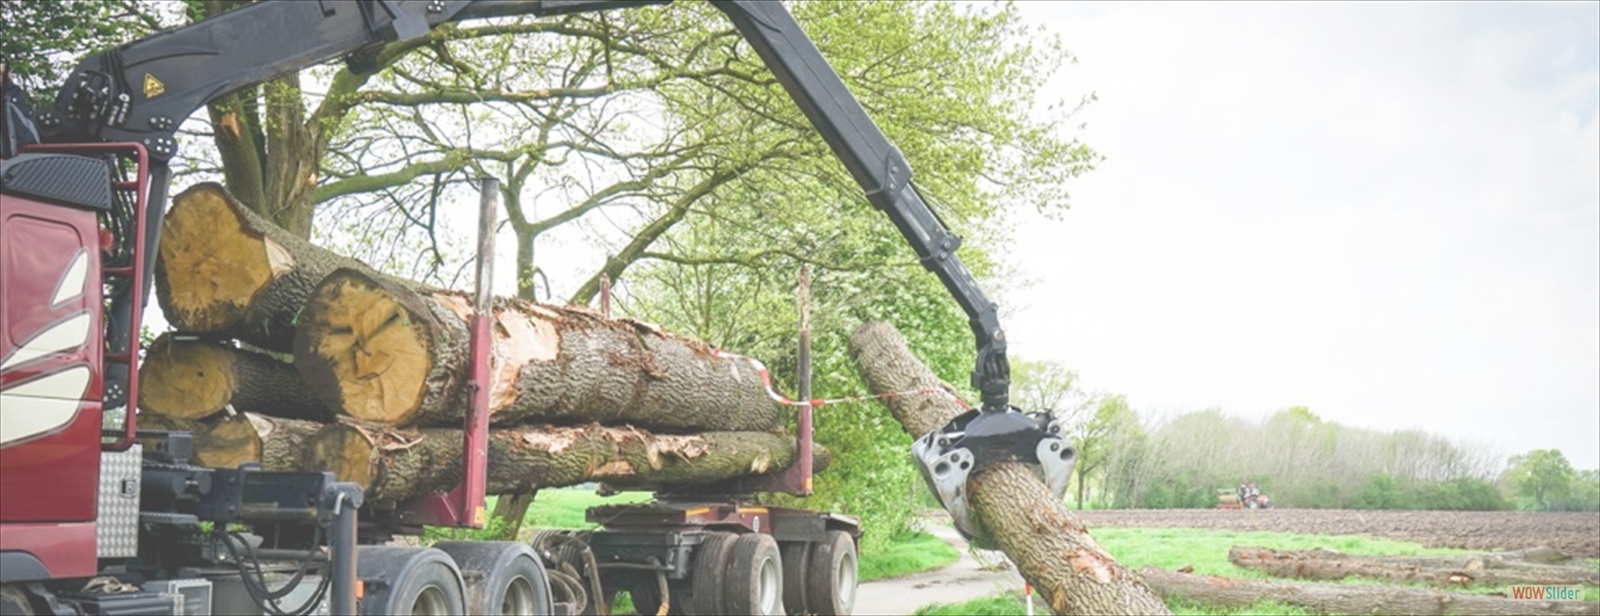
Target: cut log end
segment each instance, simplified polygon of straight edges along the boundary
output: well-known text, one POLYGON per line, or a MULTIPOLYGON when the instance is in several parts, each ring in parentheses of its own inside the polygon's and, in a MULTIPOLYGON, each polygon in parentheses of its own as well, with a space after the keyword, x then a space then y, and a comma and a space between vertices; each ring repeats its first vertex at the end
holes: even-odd
POLYGON ((196 341, 180 341, 164 336, 151 345, 140 369, 139 406, 145 410, 180 419, 200 419, 220 411, 232 400, 237 387, 232 355, 218 345, 196 341))
POLYGON ((343 412, 360 420, 401 425, 417 408, 422 399, 432 362, 428 347, 428 334, 414 314, 368 278, 354 272, 340 271, 318 288, 304 314, 315 316, 312 323, 301 323, 317 362, 325 362, 337 389, 343 412))
POLYGON ((195 455, 200 465, 215 468, 236 468, 241 464, 248 462, 260 462, 262 458, 262 442, 256 428, 244 414, 237 414, 211 426, 207 435, 207 446, 198 450, 195 455))
POLYGON ((316 462, 319 469, 333 474, 338 481, 354 482, 366 488, 374 483, 373 462, 378 459, 375 442, 359 430, 352 427, 335 425, 316 433, 310 440, 308 457, 316 462))
POLYGON ((162 261, 159 297, 168 320, 185 330, 197 332, 218 332, 236 325, 259 293, 280 273, 293 267, 293 260, 285 250, 270 239, 248 228, 227 201, 231 198, 219 185, 204 182, 176 196, 163 227, 159 256, 162 261))

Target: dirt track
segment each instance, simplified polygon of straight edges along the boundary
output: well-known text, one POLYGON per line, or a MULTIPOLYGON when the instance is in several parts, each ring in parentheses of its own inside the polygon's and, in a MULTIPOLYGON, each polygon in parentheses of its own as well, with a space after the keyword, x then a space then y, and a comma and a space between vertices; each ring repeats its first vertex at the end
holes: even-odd
POLYGON ((1547 546, 1584 558, 1600 558, 1600 514, 1592 513, 1308 510, 1276 509, 1265 511, 1237 510, 1113 510, 1077 512, 1088 527, 1127 527, 1146 528, 1175 527, 1324 534, 1361 534, 1415 542, 1429 546, 1467 549, 1500 550, 1547 546))

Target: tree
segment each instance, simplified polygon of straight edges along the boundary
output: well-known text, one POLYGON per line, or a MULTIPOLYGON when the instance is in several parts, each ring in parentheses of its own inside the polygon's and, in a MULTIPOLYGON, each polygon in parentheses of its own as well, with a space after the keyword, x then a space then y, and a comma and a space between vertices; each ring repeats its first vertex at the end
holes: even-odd
POLYGON ((1088 397, 1077 387, 1079 375, 1060 363, 1048 360, 1032 361, 1014 358, 1012 362, 1012 399, 1014 404, 1028 411, 1051 411, 1058 416, 1074 417, 1090 404, 1088 397))
POLYGON ((1094 472, 1103 470, 1103 465, 1110 457, 1110 444, 1117 434, 1137 428, 1137 418, 1123 395, 1112 395, 1101 398, 1093 416, 1073 428, 1072 435, 1078 453, 1074 471, 1076 479, 1076 504, 1079 509, 1083 509, 1089 479, 1094 472))
POLYGON ((1518 495, 1532 498, 1539 509, 1548 510, 1569 495, 1576 474, 1568 461, 1560 451, 1555 449, 1543 449, 1512 457, 1502 478, 1518 495))
POLYGON ((58 0, 49 2, 0 2, 0 23, 6 24, 5 36, 0 38, 0 56, 6 60, 12 79, 26 90, 35 106, 52 103, 53 88, 63 83, 71 66, 87 53, 114 46, 131 38, 162 28, 163 22, 160 7, 136 0, 58 0))

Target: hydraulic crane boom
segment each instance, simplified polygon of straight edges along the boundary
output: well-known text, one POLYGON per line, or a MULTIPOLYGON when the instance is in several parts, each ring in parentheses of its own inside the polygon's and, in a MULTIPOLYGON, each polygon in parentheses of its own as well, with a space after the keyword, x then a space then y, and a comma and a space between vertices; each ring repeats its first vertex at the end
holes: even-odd
MULTIPOLYGON (((79 65, 59 92, 52 108, 38 115, 37 123, 45 142, 128 141, 143 143, 158 163, 147 215, 146 254, 154 254, 166 203, 166 161, 177 153, 176 130, 187 117, 207 104, 247 86, 336 58, 346 57, 353 72, 365 72, 365 63, 387 43, 422 38, 442 23, 483 17, 562 14, 667 2, 671 0, 267 0, 94 55, 79 65)), ((1008 409, 1009 373, 1005 337, 995 308, 956 253, 961 242, 931 210, 911 181, 912 171, 904 156, 885 136, 781 3, 757 0, 719 0, 712 3, 730 18, 860 185, 870 203, 886 213, 914 249, 921 263, 940 279, 969 317, 978 355, 971 384, 981 392, 984 412, 1002 412, 1008 409)), ((123 338, 136 325, 119 323, 123 338)), ((154 265, 144 272, 147 290, 154 265)))

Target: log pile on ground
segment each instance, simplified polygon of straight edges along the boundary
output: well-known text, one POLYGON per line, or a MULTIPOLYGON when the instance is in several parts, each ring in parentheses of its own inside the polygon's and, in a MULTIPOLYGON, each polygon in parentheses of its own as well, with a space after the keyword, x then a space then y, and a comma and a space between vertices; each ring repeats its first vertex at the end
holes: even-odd
POLYGON ((1516 584, 1551 585, 1600 585, 1600 571, 1580 566, 1561 566, 1551 563, 1565 561, 1549 559, 1550 550, 1543 549, 1451 556, 1369 556, 1345 554, 1330 550, 1281 551, 1258 547, 1235 546, 1229 550, 1229 561, 1240 567, 1263 572, 1270 576, 1325 581, 1337 581, 1352 577, 1437 586, 1500 586, 1516 584))
MULTIPOLYGON (((1100 547, 1061 499, 1056 499, 1033 469, 1018 463, 999 463, 974 473, 968 481, 970 507, 1028 582, 1039 591, 1054 614, 1171 614, 1164 602, 1143 580, 1100 547)), ((930 387, 951 389, 909 351, 904 339, 892 326, 882 323, 867 323, 858 328, 849 339, 849 350, 874 394, 930 387)), ((944 396, 901 396, 886 399, 886 405, 897 421, 915 438, 943 425, 966 410, 944 396)))
POLYGON ((1381 614, 1515 616, 1538 615, 1600 615, 1600 603, 1589 601, 1546 601, 1401 586, 1395 586, 1273 581, 1197 575, 1144 567, 1140 571, 1147 583, 1169 601, 1186 601, 1222 609, 1237 610, 1268 601, 1295 606, 1316 614, 1381 614))
MULTIPOLYGON (((367 489, 369 500, 396 501, 451 489, 461 476, 463 419, 470 402, 470 322, 475 313, 468 295, 384 275, 358 261, 329 252, 272 225, 214 183, 202 183, 176 196, 164 226, 156 273, 158 302, 177 332, 161 336, 149 349, 141 369, 140 418, 146 427, 192 431, 198 463, 227 468, 252 460, 271 470, 328 470, 367 489)), ((543 305, 512 298, 495 298, 491 316, 489 493, 512 493, 595 481, 626 488, 678 487, 781 472, 798 457, 793 439, 782 432, 778 405, 768 397, 764 380, 751 364, 720 355, 707 345, 637 321, 609 318, 583 307, 543 305)))

